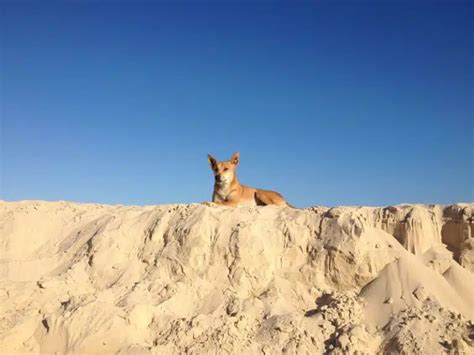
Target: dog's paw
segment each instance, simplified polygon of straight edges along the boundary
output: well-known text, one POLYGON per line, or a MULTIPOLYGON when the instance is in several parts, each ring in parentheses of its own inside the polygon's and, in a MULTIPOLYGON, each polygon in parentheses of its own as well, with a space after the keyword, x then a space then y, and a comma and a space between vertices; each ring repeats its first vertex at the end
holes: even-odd
POLYGON ((203 202, 201 204, 209 207, 213 207, 217 206, 217 204, 213 202, 207 201, 203 202))

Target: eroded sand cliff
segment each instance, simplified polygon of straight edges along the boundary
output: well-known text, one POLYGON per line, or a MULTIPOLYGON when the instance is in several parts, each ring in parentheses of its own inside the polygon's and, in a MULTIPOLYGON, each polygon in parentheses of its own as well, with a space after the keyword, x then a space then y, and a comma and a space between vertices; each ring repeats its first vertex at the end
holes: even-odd
POLYGON ((54 202, 25 201, 21 202, 0 202, 0 349, 4 352, 17 352, 176 353, 323 353, 404 351, 408 353, 473 352, 474 347, 474 204, 440 205, 402 205, 383 208, 351 207, 295 209, 275 207, 229 208, 194 204, 138 207, 54 202))

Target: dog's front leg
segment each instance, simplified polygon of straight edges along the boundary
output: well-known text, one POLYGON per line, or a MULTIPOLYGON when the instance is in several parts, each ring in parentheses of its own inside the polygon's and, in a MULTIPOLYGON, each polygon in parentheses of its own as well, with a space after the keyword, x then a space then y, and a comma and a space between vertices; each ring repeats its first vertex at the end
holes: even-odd
POLYGON ((206 201, 202 202, 199 204, 204 205, 210 207, 215 207, 213 206, 218 205, 214 202, 210 201, 206 201))
POLYGON ((219 201, 215 201, 213 202, 219 205, 231 207, 233 207, 237 206, 237 203, 233 201, 223 200, 217 200, 219 201))

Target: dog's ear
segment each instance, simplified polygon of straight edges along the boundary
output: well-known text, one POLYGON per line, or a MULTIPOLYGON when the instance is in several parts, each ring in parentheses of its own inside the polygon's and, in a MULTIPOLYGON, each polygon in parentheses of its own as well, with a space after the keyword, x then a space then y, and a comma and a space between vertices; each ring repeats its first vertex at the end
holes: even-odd
POLYGON ((208 157, 208 161, 212 170, 216 170, 217 166, 217 161, 214 157, 209 154, 206 156, 208 157))
POLYGON ((235 165, 238 165, 240 158, 240 154, 241 153, 237 152, 233 154, 230 160, 231 163, 235 165))

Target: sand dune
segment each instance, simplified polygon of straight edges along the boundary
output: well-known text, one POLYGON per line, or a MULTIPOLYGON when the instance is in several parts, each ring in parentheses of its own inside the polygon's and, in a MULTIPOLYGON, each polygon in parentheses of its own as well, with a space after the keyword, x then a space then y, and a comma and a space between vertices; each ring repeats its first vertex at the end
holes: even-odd
POLYGON ((26 201, 22 202, 0 202, 0 347, 3 353, 28 352, 152 354, 187 353, 355 353, 397 352, 414 353, 474 353, 474 204, 441 205, 402 205, 383 208, 353 207, 294 209, 271 206, 236 209, 205 205, 119 206, 57 202, 26 201))

